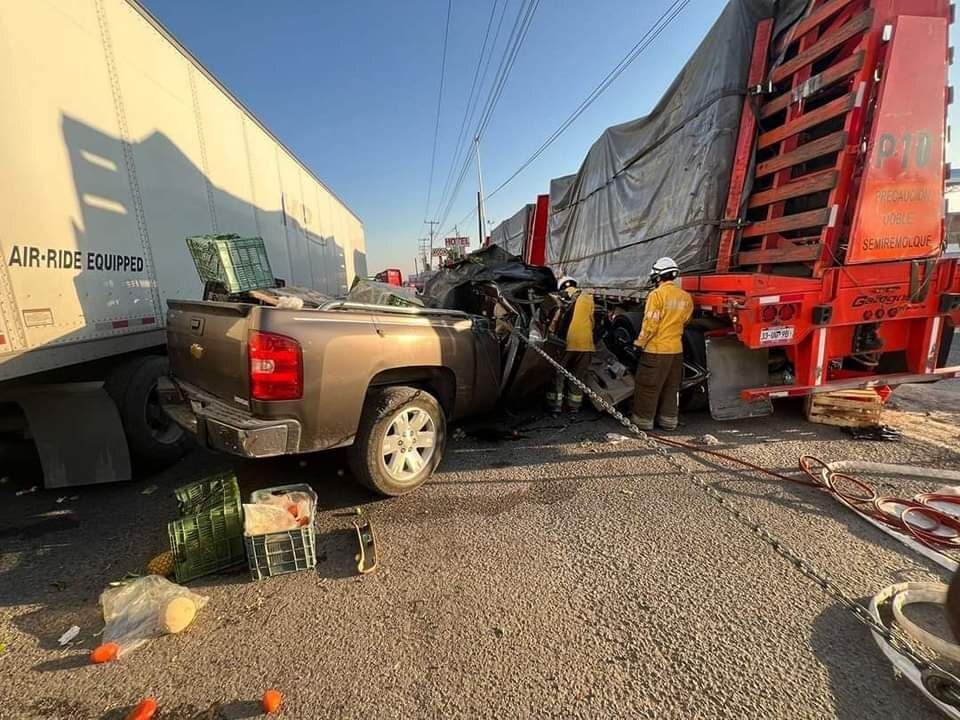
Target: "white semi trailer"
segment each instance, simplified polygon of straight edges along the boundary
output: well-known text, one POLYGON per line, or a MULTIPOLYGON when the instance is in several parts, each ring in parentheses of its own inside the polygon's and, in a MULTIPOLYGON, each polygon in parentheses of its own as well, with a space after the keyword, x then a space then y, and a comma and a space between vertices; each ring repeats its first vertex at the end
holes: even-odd
POLYGON ((34 438, 48 487, 123 480, 131 476, 131 457, 160 462, 180 456, 185 442, 181 431, 167 421, 156 402, 156 380, 166 369, 164 334, 166 300, 201 297, 202 289, 184 238, 205 233, 263 237, 275 275, 290 285, 309 287, 334 296, 344 293, 355 274, 366 275, 363 225, 357 216, 135 0, 18 0, 0 3, 0 333, 0 434, 34 438))

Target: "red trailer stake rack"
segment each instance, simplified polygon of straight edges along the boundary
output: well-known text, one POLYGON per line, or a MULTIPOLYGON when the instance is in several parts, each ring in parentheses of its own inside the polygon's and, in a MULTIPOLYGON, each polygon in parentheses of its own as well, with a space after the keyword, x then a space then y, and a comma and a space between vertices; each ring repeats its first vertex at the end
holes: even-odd
MULTIPOLYGON (((944 198, 948 49, 948 26, 953 17, 947 0, 813 0, 793 26, 774 39, 772 18, 757 24, 714 270, 682 276, 682 285, 693 295, 708 372, 710 403, 715 416, 733 417, 770 412, 769 398, 933 380, 960 375, 960 367, 944 367, 954 329, 960 324, 960 273, 956 259, 944 258, 944 198), (744 405, 741 413, 716 412, 714 396, 733 387, 733 401, 744 405), (747 366, 771 369, 757 384, 744 386, 747 366)), ((543 262, 549 196, 539 196, 523 256, 530 263, 543 262)), ((610 309, 637 318, 642 302, 597 290, 610 309)), ((646 276, 648 268, 636 268, 637 278, 646 276)))

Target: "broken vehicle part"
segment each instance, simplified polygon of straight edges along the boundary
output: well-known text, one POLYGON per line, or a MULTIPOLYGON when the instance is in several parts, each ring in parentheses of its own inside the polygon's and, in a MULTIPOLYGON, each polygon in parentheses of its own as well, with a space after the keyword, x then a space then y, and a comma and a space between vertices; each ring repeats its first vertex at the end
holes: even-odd
POLYGON ((351 520, 358 540, 359 551, 355 557, 358 571, 361 575, 372 573, 378 566, 378 555, 374 531, 370 521, 360 508, 356 508, 356 516, 351 520))
POLYGON ((960 688, 955 677, 949 673, 942 673, 921 658, 910 657, 903 650, 902 642, 898 641, 896 646, 890 641, 893 636, 890 614, 884 619, 887 608, 897 594, 910 589, 915 583, 906 582, 894 584, 883 589, 871 598, 868 609, 872 622, 871 633, 877 645, 893 666, 896 672, 904 677, 946 716, 955 720, 960 720, 960 688))

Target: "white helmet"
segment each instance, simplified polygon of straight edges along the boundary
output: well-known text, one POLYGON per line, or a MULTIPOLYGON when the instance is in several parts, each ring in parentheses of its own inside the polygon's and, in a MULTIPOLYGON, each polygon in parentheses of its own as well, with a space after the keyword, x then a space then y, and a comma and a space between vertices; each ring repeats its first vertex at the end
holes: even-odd
POLYGON ((578 285, 577 280, 571 276, 565 274, 558 282, 558 290, 563 291, 567 287, 571 285, 576 286, 578 285))
POLYGON ((679 274, 679 268, 676 262, 671 257, 662 257, 653 264, 650 273, 651 280, 655 282, 665 275, 672 273, 679 274))

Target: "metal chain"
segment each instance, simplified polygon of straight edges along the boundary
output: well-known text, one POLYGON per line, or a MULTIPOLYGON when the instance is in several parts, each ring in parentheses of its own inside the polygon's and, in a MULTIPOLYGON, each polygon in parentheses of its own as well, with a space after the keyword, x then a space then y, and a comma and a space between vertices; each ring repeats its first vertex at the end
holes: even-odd
POLYGON ((771 533, 758 521, 729 502, 726 497, 678 460, 675 456, 559 363, 515 328, 511 326, 511 332, 546 360, 569 381, 578 387, 599 406, 684 476, 695 483, 727 512, 756 535, 804 575, 853 614, 856 619, 881 636, 897 652, 905 657, 923 673, 929 673, 936 682, 936 698, 945 703, 960 708, 960 679, 944 669, 931 658, 913 648, 899 629, 889 628, 874 618, 866 607, 850 596, 830 578, 807 561, 785 542, 771 533))

